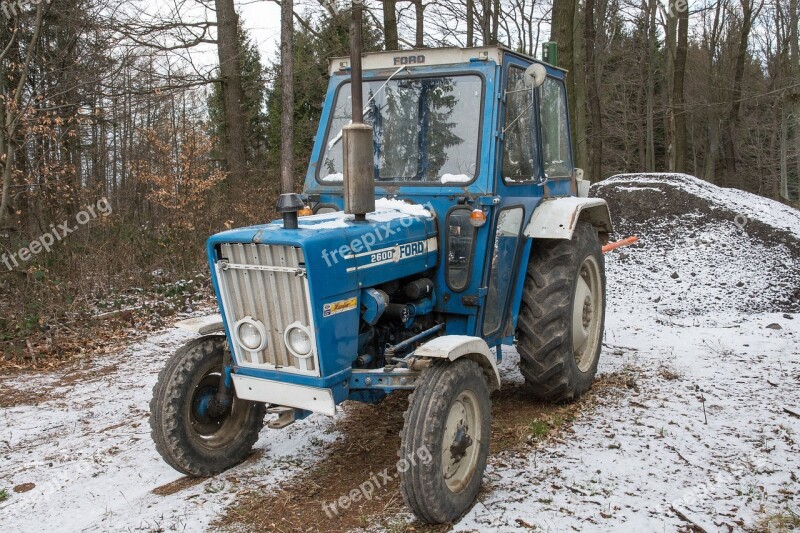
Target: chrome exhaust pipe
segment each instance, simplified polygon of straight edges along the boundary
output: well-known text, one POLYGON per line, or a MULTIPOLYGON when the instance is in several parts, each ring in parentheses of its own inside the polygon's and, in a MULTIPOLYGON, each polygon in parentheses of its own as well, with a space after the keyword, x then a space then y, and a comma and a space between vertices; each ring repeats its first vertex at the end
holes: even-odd
POLYGON ((366 221, 366 214, 375 211, 375 195, 373 145, 373 132, 371 127, 363 123, 363 100, 362 77, 362 40, 361 36, 363 0, 353 0, 350 28, 351 46, 350 57, 351 77, 352 123, 343 128, 344 176, 344 195, 345 213, 355 215, 355 221, 366 221))

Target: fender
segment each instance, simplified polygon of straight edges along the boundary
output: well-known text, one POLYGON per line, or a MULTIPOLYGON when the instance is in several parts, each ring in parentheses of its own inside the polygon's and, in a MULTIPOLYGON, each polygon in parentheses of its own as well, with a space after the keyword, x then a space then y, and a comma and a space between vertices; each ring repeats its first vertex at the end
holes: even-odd
POLYGON ((524 232, 525 236, 535 239, 557 239, 570 240, 579 221, 584 220, 590 222, 599 232, 607 235, 613 232, 613 226, 607 202, 603 199, 597 198, 565 197, 561 198, 548 198, 543 200, 535 210, 529 223, 524 232))
POLYGON ((213 333, 224 332, 224 326, 222 318, 220 314, 214 314, 205 316, 192 318, 175 323, 176 328, 193 332, 202 335, 208 335, 213 333))
POLYGON ((481 365, 489 381, 490 392, 501 389, 500 376, 497 367, 496 359, 485 341, 477 337, 454 335, 445 335, 432 340, 419 347, 414 353, 414 358, 446 359, 452 362, 463 357, 474 361, 481 365))

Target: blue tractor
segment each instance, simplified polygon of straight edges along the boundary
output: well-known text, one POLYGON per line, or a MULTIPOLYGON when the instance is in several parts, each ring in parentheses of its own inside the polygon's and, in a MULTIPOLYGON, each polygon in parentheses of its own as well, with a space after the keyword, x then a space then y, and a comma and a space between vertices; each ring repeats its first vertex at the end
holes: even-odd
POLYGON ((404 501, 419 518, 432 524, 453 521, 470 507, 479 490, 487 460, 491 429, 491 393, 502 386, 497 367, 504 345, 516 345, 532 399, 564 402, 589 390, 596 372, 604 330, 605 280, 602 246, 612 232, 610 213, 603 199, 588 198, 588 183, 574 166, 564 71, 500 46, 369 53, 330 61, 330 82, 303 193, 280 196, 278 207, 282 221, 220 233, 208 239, 207 252, 220 315, 185 325, 202 334, 175 353, 159 376, 151 405, 151 429, 158 450, 169 465, 191 476, 212 476, 246 459, 270 413, 269 427, 278 429, 316 412, 332 416, 343 401, 378 402, 396 390, 412 390, 401 440, 400 458, 410 458, 424 450, 430 461, 410 461, 400 475, 404 501))

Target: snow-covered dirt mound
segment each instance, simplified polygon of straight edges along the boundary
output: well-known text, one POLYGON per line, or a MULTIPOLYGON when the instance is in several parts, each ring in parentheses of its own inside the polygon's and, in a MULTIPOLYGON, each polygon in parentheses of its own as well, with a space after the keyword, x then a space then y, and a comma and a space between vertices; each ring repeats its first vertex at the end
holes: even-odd
POLYGON ((609 288, 631 300, 650 301, 658 312, 672 316, 698 315, 713 311, 770 312, 796 312, 800 307, 800 211, 776 202, 735 189, 724 189, 694 177, 680 174, 618 175, 593 186, 593 195, 604 198, 609 202, 617 234, 621 236, 639 235, 641 244, 636 247, 610 256, 609 269, 621 268, 628 273, 623 282, 609 288))

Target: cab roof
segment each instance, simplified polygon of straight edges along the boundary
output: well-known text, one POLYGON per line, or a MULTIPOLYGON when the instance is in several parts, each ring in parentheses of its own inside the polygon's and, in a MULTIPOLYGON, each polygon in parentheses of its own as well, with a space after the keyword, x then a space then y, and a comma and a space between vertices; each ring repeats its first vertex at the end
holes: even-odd
MULTIPOLYGON (((496 45, 494 46, 466 48, 452 47, 372 52, 362 54, 362 70, 396 69, 402 66, 433 66, 469 63, 473 61, 492 61, 502 66, 504 54, 512 54, 523 59, 545 64, 533 57, 513 51, 503 46, 496 45)), ((350 57, 337 57, 329 59, 329 74, 333 75, 348 70, 350 66, 350 57)), ((551 68, 558 68, 551 65, 547 65, 551 68)))

